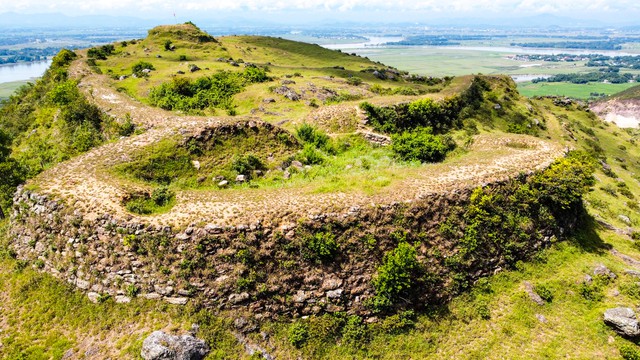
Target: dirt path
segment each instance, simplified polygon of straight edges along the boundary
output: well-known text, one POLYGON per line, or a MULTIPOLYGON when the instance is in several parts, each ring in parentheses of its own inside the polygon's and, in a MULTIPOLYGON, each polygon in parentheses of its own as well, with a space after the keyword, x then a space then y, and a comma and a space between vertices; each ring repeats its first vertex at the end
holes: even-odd
POLYGON ((168 213, 151 216, 139 216, 128 213, 120 203, 132 185, 123 185, 106 170, 115 164, 125 161, 134 150, 173 135, 199 132, 205 128, 246 121, 248 118, 181 116, 142 104, 113 89, 108 78, 91 72, 82 60, 75 60, 70 69, 70 76, 80 79, 79 87, 93 102, 111 115, 121 118, 128 114, 137 125, 149 129, 142 134, 106 144, 48 170, 33 180, 40 192, 54 195, 80 211, 88 218, 94 218, 105 213, 157 225, 184 226, 193 223, 228 225, 250 224, 258 221, 284 224, 300 218, 325 213, 347 213, 351 208, 411 201, 430 194, 503 180, 520 173, 544 168, 564 152, 555 144, 532 137, 516 135, 500 136, 484 135, 477 137, 468 154, 442 164, 431 164, 413 168, 397 168, 404 175, 373 194, 354 191, 314 193, 311 184, 294 187, 260 189, 196 190, 178 192, 176 196, 177 203, 168 213), (521 146, 508 146, 510 142, 516 142, 521 146))

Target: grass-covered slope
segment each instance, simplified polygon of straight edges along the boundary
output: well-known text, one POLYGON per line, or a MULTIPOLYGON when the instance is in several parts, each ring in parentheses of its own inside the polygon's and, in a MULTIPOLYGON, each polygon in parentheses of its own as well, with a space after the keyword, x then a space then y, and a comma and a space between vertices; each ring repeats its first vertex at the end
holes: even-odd
MULTIPOLYGON (((639 346, 618 336, 601 322, 604 309, 617 306, 634 306, 640 300, 637 280, 624 270, 640 270, 640 246, 638 242, 640 170, 639 132, 610 126, 577 104, 559 99, 525 100, 507 77, 461 77, 445 81, 414 78, 359 57, 281 39, 246 36, 211 38, 191 24, 153 28, 146 39, 92 51, 94 58, 75 61, 69 71, 81 81, 83 97, 111 115, 150 129, 142 135, 110 142, 102 127, 98 143, 108 143, 77 158, 80 151, 68 152, 70 159, 31 182, 33 189, 68 199, 80 210, 90 212, 90 205, 127 218, 173 220, 179 215, 185 225, 213 218, 218 203, 253 204, 248 208, 273 210, 286 203, 288 215, 300 217, 307 205, 325 206, 321 199, 339 210, 426 191, 454 191, 461 187, 477 186, 468 207, 458 208, 437 232, 446 238, 441 247, 429 247, 429 238, 395 218, 394 225, 407 231, 387 235, 379 240, 396 246, 385 254, 379 254, 375 237, 358 237, 355 245, 321 232, 294 239, 293 243, 316 251, 324 263, 351 246, 367 247, 367 265, 374 269, 365 285, 374 283, 380 312, 363 318, 348 311, 299 319, 268 318, 253 322, 251 308, 218 311, 166 305, 136 297, 136 288, 126 289, 133 302, 121 305, 106 297, 94 305, 81 293, 40 271, 46 264, 41 258, 29 263, 16 259, 6 234, 0 234, 0 358, 61 358, 65 353, 103 358, 137 358, 143 337, 160 328, 183 333, 195 322, 213 350, 208 359, 250 358, 235 337, 242 332, 245 340, 279 359, 512 358, 633 358, 640 353, 639 346), (556 166, 501 194, 481 184, 536 169, 537 163, 548 165, 561 147, 582 150, 596 170, 595 187, 583 197, 588 214, 581 214, 580 226, 567 240, 538 252, 530 262, 518 261, 536 238, 535 224, 562 224, 563 204, 579 205, 584 182, 572 180, 586 176, 585 167, 556 166), (152 107, 151 93, 163 84, 175 84, 191 95, 221 72, 240 73, 259 68, 270 78, 252 82, 233 74, 225 84, 241 85, 226 105, 187 111, 197 115, 232 114, 260 116, 265 122, 230 117, 210 119, 152 107), (431 286, 437 263, 448 269, 442 285, 460 296, 445 304, 435 301, 412 307, 394 306, 412 301, 413 287, 431 286), (496 275, 471 283, 477 276, 458 270, 477 261, 491 261, 492 256, 512 259, 496 275), (387 135, 393 145, 386 147, 368 143, 355 129, 387 135), (603 263, 618 275, 614 280, 593 275, 593 269, 603 263), (544 300, 542 306, 533 302, 525 290, 528 282, 544 300), (138 188, 147 197, 125 198, 124 189, 138 188), (84 73, 80 61, 92 68, 93 73, 84 73), (245 175, 248 181, 235 184, 238 175, 245 175), (348 113, 347 127, 337 124, 348 113), (443 164, 427 164, 422 161, 442 160, 443 164), (201 69, 191 73, 192 64, 201 69)), ((41 105, 25 114, 49 111, 48 127, 31 119, 5 148, 16 151, 29 145, 27 131, 46 132, 48 140, 61 133, 56 122, 75 98, 65 79, 41 91, 41 105)), ((293 261, 272 265, 298 272, 296 247, 289 247, 293 261)), ((255 256, 268 258, 272 244, 263 242, 255 256)), ((14 98, 10 112, 17 120, 21 102, 14 98)), ((232 259, 251 259, 249 246, 232 259)), ((74 142, 57 143, 59 153, 74 142)), ((242 279, 247 263, 236 269, 242 279)))
POLYGON ((637 86, 634 86, 614 94, 606 98, 607 99, 611 100, 615 99, 620 100, 635 100, 640 99, 640 85, 635 85, 637 86))
POLYGON ((149 31, 149 36, 143 40, 118 43, 103 56, 93 51, 88 52, 89 60, 94 69, 114 78, 113 86, 139 100, 159 105, 153 98, 154 90, 164 83, 177 81, 197 83, 201 79, 242 72, 252 68, 266 71, 267 78, 256 81, 239 80, 228 84, 240 88, 235 95, 221 106, 213 106, 205 108, 182 109, 183 111, 208 114, 224 111, 230 114, 241 114, 254 113, 258 110, 263 113, 277 113, 285 110, 299 112, 325 102, 337 102, 374 96, 375 92, 385 89, 394 89, 405 94, 415 94, 438 91, 444 81, 439 79, 409 78, 407 74, 361 57, 327 49, 316 45, 269 37, 247 36, 231 36, 203 41, 196 40, 208 36, 190 24, 175 26, 160 26, 149 31), (133 66, 142 62, 152 71, 133 78, 133 66), (277 103, 263 103, 264 98, 277 98, 277 103))

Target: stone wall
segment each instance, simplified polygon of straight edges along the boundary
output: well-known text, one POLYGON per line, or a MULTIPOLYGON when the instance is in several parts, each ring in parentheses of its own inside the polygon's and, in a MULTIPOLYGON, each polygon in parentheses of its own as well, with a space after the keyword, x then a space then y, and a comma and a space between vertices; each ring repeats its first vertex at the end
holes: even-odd
MULTIPOLYGON (((397 246, 399 233, 416 245, 419 259, 438 280, 433 286, 415 289, 417 296, 409 306, 418 307, 447 299, 458 291, 447 259, 459 251, 458 244, 442 236, 440 227, 451 215, 468 204, 472 189, 464 189, 442 194, 433 194, 411 202, 348 209, 343 213, 326 214, 286 224, 264 224, 260 222, 232 227, 194 224, 183 229, 175 229, 134 222, 104 214, 93 220, 85 219, 81 213, 49 196, 19 187, 14 199, 11 234, 18 257, 86 291, 92 300, 98 301, 107 295, 119 302, 128 302, 132 296, 163 300, 173 304, 199 303, 211 308, 250 310, 256 317, 295 316, 342 311, 367 316, 372 315, 364 303, 375 294, 371 281, 385 254, 397 246), (339 248, 329 259, 315 257, 307 245, 315 233, 335 238, 339 248)), ((479 258, 466 267, 458 265, 456 269, 470 283, 483 276, 488 276, 506 265, 507 260, 499 256, 479 258)), ((554 229, 534 229, 536 235, 523 248, 520 257, 524 259, 553 241, 554 229)), ((499 183, 488 186, 498 191, 509 183, 499 183)))

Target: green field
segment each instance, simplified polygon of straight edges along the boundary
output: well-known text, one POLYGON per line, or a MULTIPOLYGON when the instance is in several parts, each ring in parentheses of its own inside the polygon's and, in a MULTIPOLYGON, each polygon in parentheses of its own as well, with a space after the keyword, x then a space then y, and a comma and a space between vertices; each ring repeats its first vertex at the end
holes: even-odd
POLYGON ((0 100, 3 99, 9 98, 12 93, 21 86, 27 83, 27 81, 16 81, 14 82, 0 83, 0 100))
MULTIPOLYGON (((519 75, 530 74, 544 74, 551 75, 563 73, 589 72, 595 69, 585 67, 583 62, 531 62, 511 60, 508 56, 517 54, 507 52, 478 50, 471 48, 466 49, 437 47, 417 47, 369 48, 355 50, 359 55, 366 56, 375 61, 381 62, 410 72, 424 75, 437 76, 450 75, 454 76, 474 73, 519 75)), ((347 53, 352 50, 343 50, 347 53)))
POLYGON ((553 83, 541 82, 539 83, 526 82, 518 84, 518 89, 520 93, 528 97, 553 95, 564 96, 580 99, 588 99, 592 97, 591 94, 596 93, 610 95, 620 92, 634 86, 639 85, 636 83, 614 84, 597 83, 579 84, 575 84, 563 82, 553 83))

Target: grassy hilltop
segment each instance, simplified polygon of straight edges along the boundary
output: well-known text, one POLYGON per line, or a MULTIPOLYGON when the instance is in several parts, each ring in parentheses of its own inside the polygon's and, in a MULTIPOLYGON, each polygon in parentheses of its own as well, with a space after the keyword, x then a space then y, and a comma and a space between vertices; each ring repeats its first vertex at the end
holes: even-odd
MULTIPOLYGON (((302 224, 309 208, 326 212, 412 200, 425 194, 475 188, 469 207, 457 209, 437 232, 457 253, 441 255, 442 249, 430 248, 428 236, 409 228, 384 236, 360 236, 360 228, 351 229, 352 238, 322 232, 272 245, 273 253, 293 253, 296 257, 276 266, 251 259, 269 258, 270 247, 248 245, 220 256, 236 262, 237 285, 259 299, 267 267, 277 267, 284 288, 294 272, 335 263, 342 267, 341 255, 361 249, 375 269, 370 280, 377 292, 368 316, 360 316, 347 306, 344 311, 300 318, 277 317, 255 321, 248 307, 212 311, 193 301, 183 307, 136 297, 139 288, 122 287, 132 303, 118 304, 109 295, 92 304, 85 294, 42 270, 49 259, 18 260, 6 219, 0 223, 0 359, 138 358, 144 337, 158 328, 183 333, 197 322, 200 336, 213 348, 208 359, 262 358, 237 341, 238 335, 278 359, 423 359, 640 358, 640 346, 619 336, 601 321, 605 309, 618 306, 635 307, 640 299, 640 288, 631 270, 640 271, 640 204, 640 132, 606 123, 579 103, 559 98, 530 99, 519 94, 511 78, 501 76, 419 77, 358 56, 279 38, 251 36, 212 37, 189 23, 151 28, 147 38, 58 55, 46 75, 34 85, 20 89, 0 110, 0 206, 9 217, 14 187, 28 179, 26 188, 56 198, 90 216, 105 211, 129 219, 182 229, 219 220, 224 225, 239 225, 258 218, 277 223, 282 217, 302 224), (562 224, 562 209, 576 210, 580 218, 577 229, 549 247, 521 257, 536 236, 536 223, 562 224), (454 270, 485 255, 483 247, 511 258, 497 274, 472 282, 454 270), (431 303, 412 303, 412 287, 430 286, 428 270, 440 262, 453 271, 440 275, 447 292, 431 303), (483 185, 510 180, 523 181, 504 194, 483 185), (618 276, 613 279, 592 274, 598 264, 604 264, 618 276), (544 301, 541 306, 531 301, 525 289, 528 282, 544 301), (391 243, 393 250, 378 254, 377 248, 391 243), (574 150, 565 158, 563 149, 574 150)), ((189 280, 185 273, 207 274, 207 266, 191 263, 163 270, 179 285, 189 280)), ((294 295, 275 295, 286 302, 294 295)))

